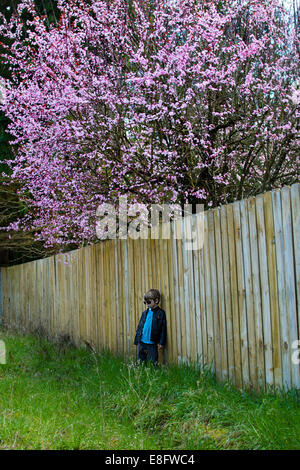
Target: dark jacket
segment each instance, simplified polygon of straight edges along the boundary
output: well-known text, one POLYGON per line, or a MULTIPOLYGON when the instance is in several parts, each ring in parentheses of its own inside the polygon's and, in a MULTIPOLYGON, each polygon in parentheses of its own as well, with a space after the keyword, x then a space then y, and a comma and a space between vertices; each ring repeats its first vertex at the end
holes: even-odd
MULTIPOLYGON (((165 345, 166 341, 166 315, 164 311, 158 307, 153 307, 153 316, 150 340, 157 344, 165 345)), ((142 314, 137 328, 135 337, 134 342, 135 346, 141 342, 142 333, 148 311, 148 307, 142 314)))

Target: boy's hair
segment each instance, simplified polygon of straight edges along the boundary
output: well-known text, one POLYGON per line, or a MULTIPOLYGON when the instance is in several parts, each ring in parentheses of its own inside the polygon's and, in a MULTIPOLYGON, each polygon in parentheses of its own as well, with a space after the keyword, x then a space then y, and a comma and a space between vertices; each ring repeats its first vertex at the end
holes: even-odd
POLYGON ((159 290, 155 289, 151 289, 145 293, 144 298, 145 301, 150 300, 154 300, 158 299, 158 303, 160 300, 160 294, 159 290))

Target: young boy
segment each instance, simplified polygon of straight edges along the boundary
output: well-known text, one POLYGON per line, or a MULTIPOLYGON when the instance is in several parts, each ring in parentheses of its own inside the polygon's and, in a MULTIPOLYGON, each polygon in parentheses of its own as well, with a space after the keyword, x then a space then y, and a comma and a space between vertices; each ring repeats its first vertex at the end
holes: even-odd
POLYGON ((166 342, 166 316, 164 311, 159 307, 160 293, 157 289, 150 289, 144 296, 144 302, 148 308, 142 313, 136 332, 134 343, 137 347, 137 356, 140 361, 145 362, 149 360, 155 365, 157 365, 158 355, 158 348, 162 349, 166 342))

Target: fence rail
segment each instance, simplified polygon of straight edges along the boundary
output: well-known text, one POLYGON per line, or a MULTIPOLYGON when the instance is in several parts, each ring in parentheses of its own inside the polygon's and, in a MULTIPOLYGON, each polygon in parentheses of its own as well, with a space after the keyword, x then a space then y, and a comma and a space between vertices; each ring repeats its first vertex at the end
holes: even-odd
MULTIPOLYGON (((168 325, 168 341, 165 353, 166 360, 178 362, 198 360, 204 364, 211 364, 219 380, 229 379, 238 387, 263 387, 270 385, 300 388, 300 367, 292 358, 299 339, 300 310, 300 185, 296 184, 204 212, 204 249, 189 251, 185 249, 186 241, 174 238, 166 239, 109 240, 64 254, 11 267, 1 269, 2 285, 2 316, 6 325, 29 331, 41 326, 50 337, 66 333, 78 344, 86 340, 98 349, 107 348, 117 354, 135 355, 134 334, 143 306, 143 294, 150 288, 158 288, 162 293, 162 307, 166 310, 168 325)), ((172 224, 172 233, 179 228, 172 224)))

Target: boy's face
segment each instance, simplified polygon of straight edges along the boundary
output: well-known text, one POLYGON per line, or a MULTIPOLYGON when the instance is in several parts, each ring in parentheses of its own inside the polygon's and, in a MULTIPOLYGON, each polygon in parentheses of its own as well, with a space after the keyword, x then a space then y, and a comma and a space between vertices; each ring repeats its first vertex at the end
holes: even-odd
POLYGON ((148 308, 152 309, 153 308, 158 305, 158 301, 157 299, 153 300, 155 299, 148 299, 145 301, 144 302, 148 308))

